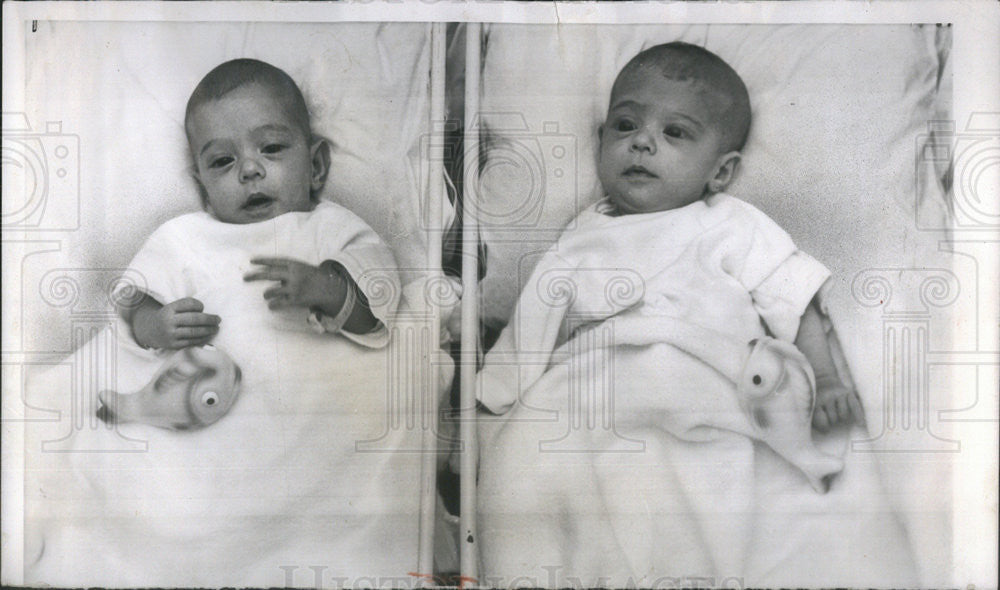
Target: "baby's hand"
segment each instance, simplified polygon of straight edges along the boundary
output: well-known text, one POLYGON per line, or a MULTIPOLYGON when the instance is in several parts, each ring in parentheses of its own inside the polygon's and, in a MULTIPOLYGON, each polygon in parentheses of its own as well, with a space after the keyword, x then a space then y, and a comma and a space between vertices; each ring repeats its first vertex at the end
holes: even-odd
POLYGON ((204 306, 202 302, 193 298, 184 298, 162 306, 158 304, 145 306, 136 311, 132 321, 134 338, 142 345, 149 348, 177 349, 208 344, 219 331, 220 316, 203 313, 204 306))
MULTIPOLYGON (((343 281, 337 281, 318 267, 285 258, 253 258, 250 263, 261 265, 262 269, 249 272, 244 277, 244 281, 255 281, 260 280, 277 281, 276 285, 269 287, 263 294, 271 311, 289 307, 327 307, 331 298, 335 298, 338 288, 345 288, 343 281)), ((344 299, 341 293, 340 300, 344 299)))
POLYGON ((817 383, 816 403, 813 415, 813 426, 822 433, 839 424, 849 424, 853 421, 859 424, 864 424, 864 415, 860 401, 854 391, 837 381, 823 384, 817 383))

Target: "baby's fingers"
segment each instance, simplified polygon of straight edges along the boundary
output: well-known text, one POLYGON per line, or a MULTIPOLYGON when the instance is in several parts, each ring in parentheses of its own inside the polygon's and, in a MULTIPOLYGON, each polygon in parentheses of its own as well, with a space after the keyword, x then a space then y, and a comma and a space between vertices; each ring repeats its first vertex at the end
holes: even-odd
POLYGON ((178 314, 176 318, 177 326, 218 326, 222 320, 219 315, 191 312, 181 314, 178 314))
POLYGON ((284 288, 281 284, 277 284, 270 287, 264 291, 263 296, 265 299, 269 300, 276 298, 286 297, 287 295, 284 288))
POLYGON ((813 416, 813 424, 816 429, 822 432, 826 432, 830 426, 830 421, 825 408, 823 405, 816 405, 813 416))
POLYGON ((244 281, 255 281, 259 280, 280 281, 288 280, 288 271, 284 269, 277 269, 273 267, 267 267, 267 268, 251 271, 244 275, 244 281))
POLYGON ((257 265, 286 268, 295 261, 287 258, 273 257, 253 257, 250 262, 257 265))
POLYGON ((269 298, 267 301, 268 308, 272 310, 276 310, 285 308, 292 307, 292 303, 288 297, 284 295, 280 295, 269 298))
POLYGON ((205 345, 210 343, 214 336, 206 336, 206 337, 190 339, 178 339, 176 342, 178 343, 173 348, 183 348, 199 346, 205 345))
POLYGON ((203 311, 204 307, 203 303, 197 299, 188 297, 189 298, 183 298, 173 302, 169 305, 175 313, 198 312, 203 311))
POLYGON ((865 420, 864 411, 860 401, 856 394, 852 392, 847 398, 847 402, 850 408, 855 421, 859 425, 865 425, 865 420))
POLYGON ((846 393, 836 399, 836 412, 838 420, 843 423, 849 423, 851 416, 851 409, 848 401, 849 393, 846 393))
POLYGON ((250 263, 264 267, 249 272, 244 275, 244 281, 266 280, 281 281, 288 279, 291 265, 293 261, 280 258, 253 258, 250 263))
POLYGON ((213 337, 218 331, 218 327, 214 326, 183 326, 176 329, 173 335, 176 340, 196 340, 213 337))

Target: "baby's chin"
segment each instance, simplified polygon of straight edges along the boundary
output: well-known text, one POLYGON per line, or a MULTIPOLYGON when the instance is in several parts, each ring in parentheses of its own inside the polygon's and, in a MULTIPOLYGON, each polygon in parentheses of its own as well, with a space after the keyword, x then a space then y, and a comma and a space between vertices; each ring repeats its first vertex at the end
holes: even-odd
POLYGON ((619 215, 630 215, 656 213, 682 208, 701 199, 700 195, 685 197, 676 196, 670 197, 647 195, 641 195, 614 193, 609 193, 608 198, 614 205, 619 215))
POLYGON ((653 202, 646 202, 642 200, 619 195, 609 195, 609 200, 614 204, 616 211, 619 215, 631 215, 653 213, 670 209, 675 207, 663 206, 659 203, 653 202))
POLYGON ((287 213, 312 211, 316 205, 315 201, 311 200, 306 203, 292 205, 278 201, 274 201, 264 204, 243 207, 235 211, 222 213, 222 214, 210 209, 209 213, 217 220, 224 223, 237 224, 250 224, 264 222, 278 217, 287 213))

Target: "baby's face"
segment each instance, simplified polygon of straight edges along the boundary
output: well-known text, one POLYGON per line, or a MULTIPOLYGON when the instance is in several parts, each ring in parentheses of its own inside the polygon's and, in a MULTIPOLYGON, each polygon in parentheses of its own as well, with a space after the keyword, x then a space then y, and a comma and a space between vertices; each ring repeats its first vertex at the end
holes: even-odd
POLYGON ((605 192, 623 214, 646 213, 679 208, 701 199, 729 154, 722 153, 723 137, 716 127, 717 97, 705 90, 699 81, 681 81, 669 79, 650 68, 640 68, 620 79, 612 97, 607 119, 601 129, 600 155, 598 173, 605 192))
POLYGON ((192 114, 187 126, 190 147, 196 163, 197 177, 205 190, 209 212, 222 222, 243 224, 267 220, 287 212, 312 210, 314 204, 310 196, 315 183, 313 162, 316 146, 311 145, 303 130, 294 122, 272 91, 258 84, 251 84, 231 91, 219 99, 200 105, 192 114))

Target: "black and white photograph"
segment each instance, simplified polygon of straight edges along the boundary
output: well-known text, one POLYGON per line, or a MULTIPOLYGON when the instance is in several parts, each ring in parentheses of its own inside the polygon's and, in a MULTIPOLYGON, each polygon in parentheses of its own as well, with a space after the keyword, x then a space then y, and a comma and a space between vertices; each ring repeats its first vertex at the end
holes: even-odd
POLYGON ((1000 357, 1000 7, 989 2, 378 2, 7 2, 3 3, 2 581, 7 587, 517 588, 997 588, 1000 357))

